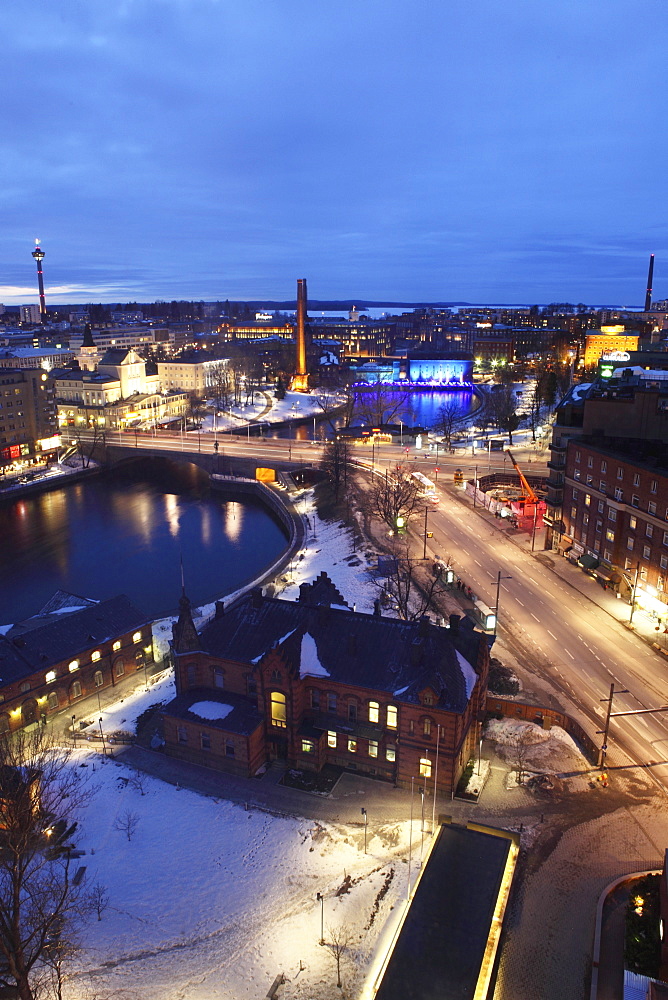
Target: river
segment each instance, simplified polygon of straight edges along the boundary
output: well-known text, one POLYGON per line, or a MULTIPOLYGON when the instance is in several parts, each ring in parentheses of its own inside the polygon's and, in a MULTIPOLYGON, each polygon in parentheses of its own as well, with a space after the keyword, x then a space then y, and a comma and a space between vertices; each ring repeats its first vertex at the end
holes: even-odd
POLYGON ((193 465, 180 465, 161 459, 150 459, 115 470, 104 470, 96 477, 0 507, 0 626, 36 614, 57 589, 100 600, 123 592, 151 618, 175 613, 181 589, 181 555, 187 592, 194 605, 205 604, 251 580, 278 557, 288 541, 276 518, 260 503, 250 499, 228 500, 208 488, 208 476, 193 465))

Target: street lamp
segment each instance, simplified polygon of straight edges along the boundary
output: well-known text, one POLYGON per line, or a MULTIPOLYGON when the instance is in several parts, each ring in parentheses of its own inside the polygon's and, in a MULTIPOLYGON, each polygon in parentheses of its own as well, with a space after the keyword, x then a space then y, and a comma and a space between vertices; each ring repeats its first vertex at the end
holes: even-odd
POLYGON ((365 807, 361 807, 361 813, 364 818, 364 850, 365 856, 367 853, 367 828, 368 820, 367 811, 365 807))
POLYGON ((320 902, 321 906, 321 932, 319 944, 324 946, 324 895, 317 891, 316 895, 316 899, 320 902))
POLYGON ((640 568, 640 562, 638 562, 635 572, 634 580, 631 597, 631 607, 629 621, 629 625, 632 625, 633 616, 635 608, 637 587, 638 579, 640 568))
POLYGON ((496 596, 495 612, 494 633, 496 637, 498 625, 499 611, 500 589, 501 580, 513 579, 512 577, 507 575, 502 575, 500 569, 497 575, 496 596))
POLYGON ((427 540, 428 534, 427 527, 427 523, 429 508, 425 507, 424 537, 423 540, 423 560, 426 560, 427 556, 427 540))

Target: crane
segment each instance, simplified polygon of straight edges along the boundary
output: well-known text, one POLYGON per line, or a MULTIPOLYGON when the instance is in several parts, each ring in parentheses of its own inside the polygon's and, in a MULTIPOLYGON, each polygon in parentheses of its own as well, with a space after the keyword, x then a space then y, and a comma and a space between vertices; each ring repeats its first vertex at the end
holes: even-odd
POLYGON ((529 483, 519 467, 514 457, 509 449, 505 449, 508 454, 515 469, 518 475, 525 494, 521 499, 522 505, 531 504, 535 505, 539 502, 539 498, 529 483))

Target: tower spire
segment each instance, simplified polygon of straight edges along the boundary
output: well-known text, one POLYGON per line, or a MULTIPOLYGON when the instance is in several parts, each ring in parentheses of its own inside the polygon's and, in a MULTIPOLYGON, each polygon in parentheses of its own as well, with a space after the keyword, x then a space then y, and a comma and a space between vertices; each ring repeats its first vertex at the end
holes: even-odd
POLYGON ((37 265, 37 269, 39 293, 40 318, 43 323, 46 319, 46 310, 44 289, 42 267, 42 261, 45 255, 39 244, 40 240, 36 240, 36 248, 32 251, 32 255, 35 260, 37 265))
POLYGON ((645 312, 650 311, 651 307, 652 288, 653 280, 654 256, 653 252, 650 256, 646 294, 645 301, 645 312))

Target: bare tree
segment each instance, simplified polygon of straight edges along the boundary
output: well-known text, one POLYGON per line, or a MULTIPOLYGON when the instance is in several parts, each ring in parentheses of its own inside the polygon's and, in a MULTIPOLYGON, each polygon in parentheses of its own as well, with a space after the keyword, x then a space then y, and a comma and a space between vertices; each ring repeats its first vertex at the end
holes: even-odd
POLYGON ((518 773, 518 782, 521 784, 532 747, 540 741, 531 726, 523 726, 521 730, 513 737, 509 744, 510 750, 511 762, 518 773))
POLYGON ((384 477, 374 476, 361 497, 361 506, 364 512, 383 521, 393 532, 398 530, 399 525, 405 527, 412 516, 424 513, 425 503, 422 497, 423 486, 412 476, 412 468, 398 465, 393 475, 384 477))
POLYGON ((351 466, 350 450, 348 442, 344 439, 338 437, 327 444, 321 462, 321 468, 326 473, 333 490, 335 502, 338 502, 340 494, 345 492, 348 474, 351 466))
POLYGON ((71 929, 88 907, 87 890, 83 879, 74 882, 71 872, 71 850, 77 824, 73 817, 91 797, 80 770, 69 765, 69 751, 60 749, 42 726, 30 733, 3 734, 0 738, 0 955, 1 961, 0 984, 15 985, 21 1000, 33 1000, 50 963, 50 954, 57 941, 71 939, 71 929))
POLYGON ((462 418, 462 412, 456 401, 452 400, 441 405, 437 410, 435 428, 443 438, 445 447, 450 451, 452 447, 452 442, 453 434, 457 425, 462 418))
POLYGON ((109 903, 109 894, 106 888, 102 884, 98 882, 90 889, 90 900, 91 906, 97 915, 98 921, 102 921, 102 915, 109 903))
POLYGON ((147 775, 142 772, 136 772, 128 779, 128 784, 134 789, 139 792, 141 796, 147 795, 146 793, 148 782, 147 775))
POLYGON ((391 392, 388 387, 383 387, 381 383, 365 388, 359 387, 355 390, 354 413, 365 424, 375 427, 380 427, 401 417, 405 418, 412 413, 410 402, 410 392, 391 392))
POLYGON ((388 569, 383 574, 377 573, 373 582, 380 592, 381 603, 393 610, 400 619, 407 621, 416 621, 431 611, 437 611, 436 598, 445 591, 441 578, 441 571, 434 573, 431 566, 427 569, 422 561, 409 558, 407 546, 395 558, 393 563, 387 562, 388 569))
POLYGON ((129 842, 134 834, 139 823, 139 815, 127 809, 114 820, 114 829, 125 834, 129 842))
POLYGON ((336 963, 337 973, 337 987, 342 988, 341 971, 341 960, 349 948, 353 936, 345 925, 340 925, 337 927, 328 926, 327 930, 329 939, 329 945, 330 951, 336 963))
POLYGON ((512 383, 507 383, 502 385, 499 391, 495 392, 492 397, 495 420, 499 429, 508 433, 509 438, 509 442, 512 446, 512 433, 518 428, 520 421, 520 415, 516 412, 517 398, 512 383))

